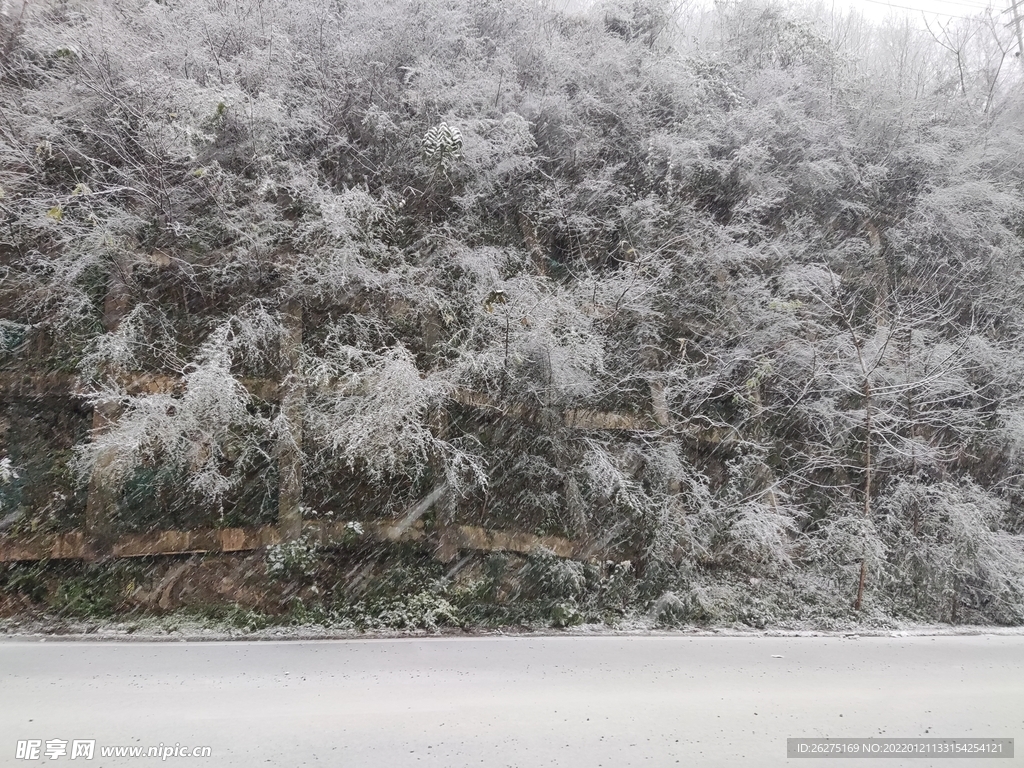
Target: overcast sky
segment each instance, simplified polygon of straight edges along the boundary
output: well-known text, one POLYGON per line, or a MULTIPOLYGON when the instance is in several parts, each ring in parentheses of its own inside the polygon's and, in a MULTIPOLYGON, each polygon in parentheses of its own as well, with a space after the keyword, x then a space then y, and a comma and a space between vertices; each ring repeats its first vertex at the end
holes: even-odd
MULTIPOLYGON (((923 12, 932 15, 945 17, 956 16, 971 16, 980 12, 984 12, 986 8, 992 8, 996 13, 1010 7, 1011 0, 994 0, 990 2, 983 0, 837 0, 837 4, 859 9, 866 15, 876 18, 880 18, 891 12, 901 13, 912 12, 918 15, 923 12)), ((1008 22, 1010 17, 1007 12, 1006 17, 1008 22)))
MULTIPOLYGON (((834 1, 836 8, 855 8, 872 19, 884 19, 889 13, 908 14, 920 18, 924 13, 930 21, 935 18, 967 17, 981 13, 990 8, 996 13, 1001 13, 1008 23, 1011 17, 1008 10, 1013 0, 820 0, 826 4, 834 1)), ((555 8, 568 11, 585 9, 593 4, 596 0, 546 0, 555 8)), ((704 0, 710 4, 715 0, 704 0)))

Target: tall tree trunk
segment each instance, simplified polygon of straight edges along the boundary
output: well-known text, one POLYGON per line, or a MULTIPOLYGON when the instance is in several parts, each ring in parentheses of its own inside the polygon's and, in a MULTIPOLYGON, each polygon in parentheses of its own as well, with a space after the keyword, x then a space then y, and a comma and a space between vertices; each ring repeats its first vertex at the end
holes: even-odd
MULTIPOLYGON (((863 513, 865 520, 870 520, 872 509, 872 455, 871 451, 872 429, 871 391, 869 378, 865 377, 863 385, 863 392, 865 400, 865 476, 863 513)), ((863 596, 866 578, 866 553, 862 553, 857 594, 854 607, 858 611, 862 610, 863 596)))

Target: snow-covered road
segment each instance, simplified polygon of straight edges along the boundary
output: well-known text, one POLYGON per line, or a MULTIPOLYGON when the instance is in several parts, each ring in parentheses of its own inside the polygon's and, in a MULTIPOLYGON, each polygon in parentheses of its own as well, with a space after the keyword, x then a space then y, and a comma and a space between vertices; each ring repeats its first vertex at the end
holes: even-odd
MULTIPOLYGON (((143 765, 399 767, 500 766, 582 768, 637 766, 843 766, 848 760, 786 760, 786 737, 1016 737, 1020 756, 1024 741, 1024 636, 818 637, 575 636, 276 642, 151 643, 0 641, 0 765, 143 765), (95 759, 16 760, 18 741, 50 741, 96 740, 95 759), (100 756, 102 746, 211 746, 212 758, 112 758, 100 756)), ((856 760, 854 766, 1024 766, 1024 755, 1012 760, 856 760)))

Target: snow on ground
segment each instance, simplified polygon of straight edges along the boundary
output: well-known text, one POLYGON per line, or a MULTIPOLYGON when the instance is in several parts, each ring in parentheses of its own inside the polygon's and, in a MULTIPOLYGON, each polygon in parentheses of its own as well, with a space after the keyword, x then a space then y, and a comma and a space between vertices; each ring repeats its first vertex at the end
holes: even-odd
MULTIPOLYGON (((200 744, 212 748, 211 760, 179 760, 214 766, 522 766, 778 766, 786 765, 786 737, 1022 737, 1024 731, 1024 636, 1020 634, 930 635, 919 629, 906 636, 802 636, 778 633, 739 634, 543 635, 276 642, 53 642, 53 638, 11 637, 0 641, 0 754, 13 755, 18 739, 95 739, 98 745, 200 744)), ((158 764, 159 759, 103 758, 101 766, 158 764)), ((878 762, 887 768, 930 765, 930 760, 878 762)), ((1019 765, 1019 759, 981 765, 1019 765)), ((960 768, 979 762, 970 759, 954 763, 960 768)))

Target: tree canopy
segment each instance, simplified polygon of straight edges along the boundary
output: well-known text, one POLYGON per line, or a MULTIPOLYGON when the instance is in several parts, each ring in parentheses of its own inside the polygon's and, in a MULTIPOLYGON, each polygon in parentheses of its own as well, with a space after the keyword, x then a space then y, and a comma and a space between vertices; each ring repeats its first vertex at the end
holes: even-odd
POLYGON ((657 592, 712 574, 792 580, 802 592, 937 620, 968 614, 998 622, 1024 621, 1024 418, 1021 359, 1024 324, 1024 101, 1011 32, 990 15, 931 29, 747 0, 697 7, 660 0, 613 0, 573 14, 523 0, 70 0, 6 5, 0 25, 0 366, 10 374, 73 373, 103 423, 80 404, 6 405, 0 430, 0 517, 25 530, 69 529, 86 516, 83 484, 102 481, 116 497, 113 524, 123 529, 273 521, 278 510, 282 450, 296 454, 306 511, 363 520, 397 515, 438 487, 437 523, 468 522, 590 539, 632 561, 657 592), (130 384, 146 373, 174 382, 158 391, 130 384))

